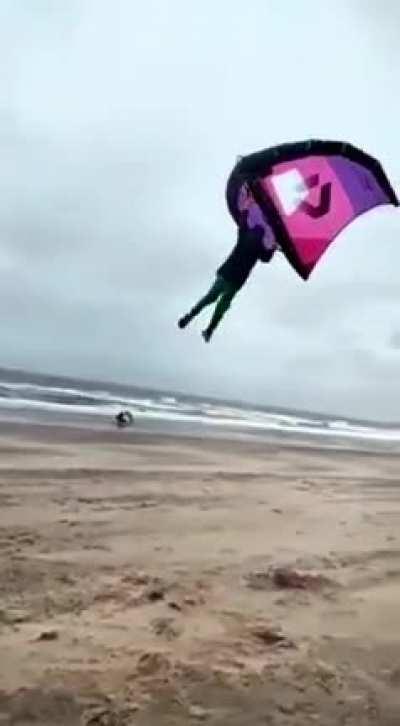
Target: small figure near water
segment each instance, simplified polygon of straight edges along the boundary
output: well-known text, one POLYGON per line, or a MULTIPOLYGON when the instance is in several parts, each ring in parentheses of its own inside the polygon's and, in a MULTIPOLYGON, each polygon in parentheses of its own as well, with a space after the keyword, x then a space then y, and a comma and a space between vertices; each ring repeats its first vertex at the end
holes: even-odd
POLYGON ((122 428, 124 428, 130 426, 134 423, 134 419, 133 416, 130 411, 126 410, 122 410, 115 416, 115 420, 117 427, 122 428))

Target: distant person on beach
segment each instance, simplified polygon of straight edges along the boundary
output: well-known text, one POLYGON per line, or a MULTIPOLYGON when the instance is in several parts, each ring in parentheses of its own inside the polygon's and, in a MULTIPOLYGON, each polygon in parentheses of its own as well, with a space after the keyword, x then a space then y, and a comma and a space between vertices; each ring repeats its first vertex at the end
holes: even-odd
POLYGON ((115 419, 117 426, 121 428, 129 426, 133 424, 134 420, 132 414, 128 411, 121 411, 116 415, 115 419))

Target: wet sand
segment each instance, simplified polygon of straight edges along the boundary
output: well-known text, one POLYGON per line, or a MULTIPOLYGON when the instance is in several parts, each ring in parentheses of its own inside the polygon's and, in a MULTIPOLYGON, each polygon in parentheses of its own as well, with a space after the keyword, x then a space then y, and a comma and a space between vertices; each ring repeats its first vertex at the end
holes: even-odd
POLYGON ((96 434, 86 431, 15 426, 0 438, 0 726, 40 724, 44 726, 161 726, 206 723, 210 726, 344 724, 396 726, 400 723, 400 537, 399 456, 261 443, 138 435, 96 434))

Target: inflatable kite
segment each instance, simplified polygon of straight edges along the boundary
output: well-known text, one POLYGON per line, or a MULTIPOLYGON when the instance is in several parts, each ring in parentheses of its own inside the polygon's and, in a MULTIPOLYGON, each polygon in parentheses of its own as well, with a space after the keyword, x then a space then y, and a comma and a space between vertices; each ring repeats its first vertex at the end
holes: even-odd
POLYGON ((238 225, 250 229, 261 226, 264 230, 263 243, 267 249, 273 249, 277 244, 300 276, 306 280, 328 247, 341 231, 361 214, 381 205, 400 205, 396 195, 382 167, 378 161, 350 144, 331 141, 310 140, 305 142, 284 144, 240 158, 229 178, 226 193, 229 210, 238 225))

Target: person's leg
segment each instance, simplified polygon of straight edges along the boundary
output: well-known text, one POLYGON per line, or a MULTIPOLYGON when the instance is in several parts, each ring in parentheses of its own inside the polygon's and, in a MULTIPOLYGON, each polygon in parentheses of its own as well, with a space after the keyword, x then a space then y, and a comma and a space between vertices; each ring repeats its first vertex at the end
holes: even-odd
POLYGON ((191 309, 189 313, 183 316, 178 322, 179 327, 182 328, 186 327, 191 321, 195 317, 207 306, 217 301, 219 297, 224 290, 224 283, 221 278, 217 277, 210 289, 204 297, 200 299, 198 303, 191 309))
POLYGON ((224 292, 221 294, 208 327, 204 330, 202 334, 205 341, 208 343, 212 335, 229 308, 233 299, 238 291, 230 284, 226 284, 225 287, 224 292))

